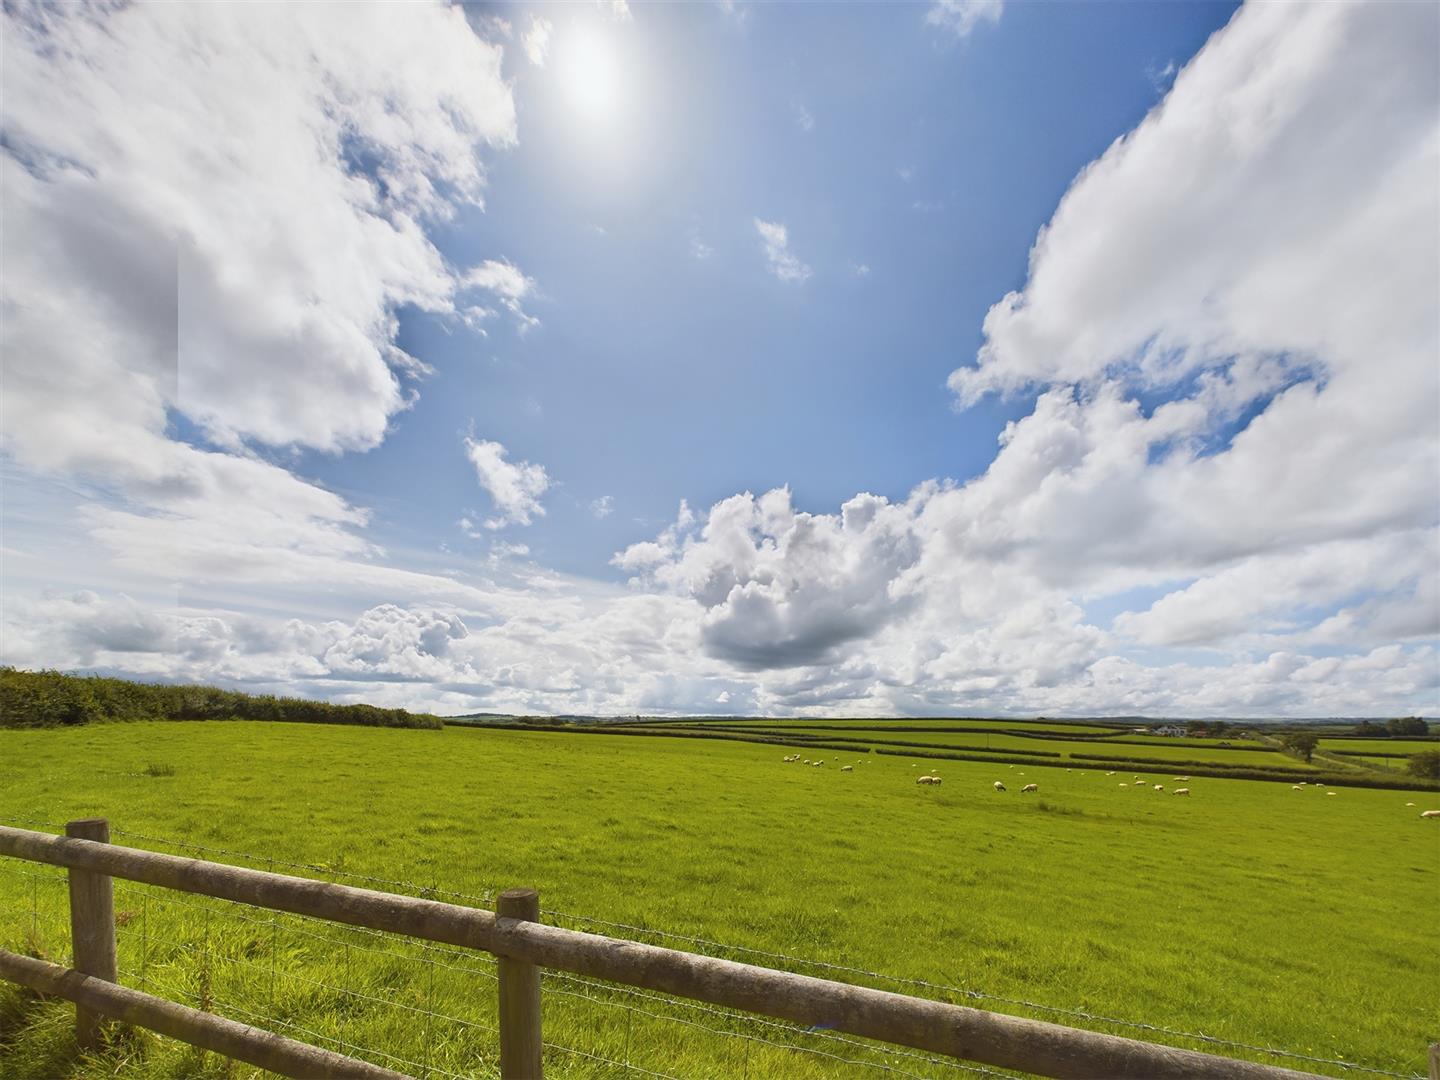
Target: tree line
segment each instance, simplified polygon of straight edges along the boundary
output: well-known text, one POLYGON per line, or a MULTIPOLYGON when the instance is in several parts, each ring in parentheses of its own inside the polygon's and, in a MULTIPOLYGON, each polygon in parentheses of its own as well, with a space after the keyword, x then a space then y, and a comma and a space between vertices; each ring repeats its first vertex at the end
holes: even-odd
POLYGON ((1383 724, 1377 721, 1365 720, 1354 728, 1355 734, 1369 737, 1382 738, 1417 736, 1426 736, 1430 733, 1428 723, 1421 717, 1412 716, 1387 720, 1383 724))
POLYGON ((384 727, 439 728, 443 723, 438 717, 363 704, 341 705, 293 697, 247 694, 209 686, 153 684, 99 676, 76 676, 53 670, 29 671, 0 666, 0 728, 41 728, 127 720, 208 720, 231 719, 343 724, 384 727))

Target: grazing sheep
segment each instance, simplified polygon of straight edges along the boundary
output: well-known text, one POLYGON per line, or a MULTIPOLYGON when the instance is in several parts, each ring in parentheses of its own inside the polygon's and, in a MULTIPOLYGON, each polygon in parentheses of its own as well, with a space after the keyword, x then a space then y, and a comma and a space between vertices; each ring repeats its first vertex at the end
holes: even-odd
POLYGON ((1129 784, 1125 782, 1120 782, 1118 787, 1124 788, 1128 788, 1129 784))
POLYGON ((1180 788, 1174 790, 1171 794, 1179 796, 1190 796, 1190 789, 1186 788, 1180 788))
POLYGON ((1162 792, 1165 790, 1163 785, 1159 784, 1155 784, 1152 789, 1157 792, 1162 792))
POLYGON ((1332 791, 1326 791, 1325 795, 1329 796, 1333 796, 1339 793, 1332 791))
POLYGON ((1038 784, 1034 783, 1029 783, 1024 786, 1021 793, 1038 792, 1038 784))
POLYGON ((922 785, 937 785, 941 783, 941 777, 930 775, 923 775, 917 778, 916 783, 922 785))
POLYGON ((1413 807, 1417 805, 1413 802, 1408 802, 1404 805, 1407 807, 1413 807))
POLYGON ((1292 786, 1292 790, 1300 791, 1304 791, 1304 784, 1297 784, 1292 786))
POLYGON ((806 758, 803 762, 804 765, 809 766, 815 763, 811 760, 806 758))
POLYGON ((1002 792, 1006 791, 1006 787, 1003 783, 999 781, 995 781, 993 785, 994 789, 998 792, 1002 792))
POLYGON ((1420 815, 1421 819, 1440 818, 1440 809, 1436 809, 1423 811, 1420 815))
POLYGON ((1187 776, 1178 776, 1173 778, 1174 781, 1179 782, 1187 782, 1191 779, 1187 776))
POLYGON ((853 766, 846 765, 841 767, 840 772, 853 772, 853 766))

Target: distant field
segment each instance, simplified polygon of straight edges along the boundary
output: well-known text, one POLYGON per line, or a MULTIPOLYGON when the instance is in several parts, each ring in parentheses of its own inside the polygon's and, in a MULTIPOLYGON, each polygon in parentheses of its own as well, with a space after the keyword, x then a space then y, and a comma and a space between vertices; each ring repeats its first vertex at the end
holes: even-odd
POLYGON ((903 719, 889 720, 840 718, 819 720, 773 719, 709 720, 698 721, 692 720, 665 721, 662 726, 713 726, 726 728, 777 727, 824 730, 835 729, 856 729, 882 731, 910 728, 1017 730, 1065 733, 1120 734, 1127 729, 1081 724, 995 719, 903 719))
POLYGON ((1440 742, 1419 740, 1389 739, 1344 739, 1322 738, 1319 747, 1324 750, 1337 751, 1410 755, 1426 751, 1440 750, 1440 742))
MULTIPOLYGON (((853 773, 782 764, 783 748, 749 743, 493 730, 407 731, 253 723, 139 724, 0 734, 0 816, 50 821, 104 814, 120 830, 275 858, 485 897, 514 884, 538 885, 547 909, 1027 1001, 1412 1074, 1424 1073, 1424 1045, 1440 1031, 1439 824, 1418 818, 1440 795, 1346 789, 1329 798, 1317 787, 1193 778, 1189 800, 1120 785, 1123 775, 930 760, 944 786, 919 788, 909 759, 869 754, 853 773), (1018 794, 1019 773, 1040 784, 1040 796, 1018 794)), ((447 957, 462 972, 415 963, 418 950, 362 936, 309 923, 217 906, 174 907, 175 894, 120 884, 123 966, 145 973, 152 988, 284 1020, 437 1069, 494 1075, 494 1042, 488 1031, 404 1011, 405 1006, 491 1024, 495 1005, 486 963, 447 957)), ((875 1075, 868 1069, 616 1008, 617 995, 546 977, 547 1039, 678 1076, 809 1078, 875 1075)), ((0 1030, 13 1031, 0 1063, 7 1080, 253 1076, 153 1038, 121 1068, 116 1058, 76 1063, 63 1056, 69 1009, 0 988, 0 1030)), ((0 858, 0 943, 66 957, 64 885, 54 876, 33 883, 0 858)), ((554 1077, 612 1077, 614 1070, 556 1050, 546 1064, 554 1077)), ((960 1002, 1066 1022, 1067 1015, 960 995, 960 1002)), ((734 1022, 645 1001, 642 1006, 714 1027, 734 1022)), ((1212 1050, 1211 1044, 1087 1021, 1098 1028, 1212 1050)), ((821 1034, 782 1039, 824 1050, 821 1034)), ((740 1023, 736 1029, 774 1039, 774 1031, 740 1023)), ((117 835, 116 841, 162 848, 156 841, 117 835)), ((1341 1076, 1337 1066, 1288 1063, 1341 1076)), ((606 933, 605 924, 558 920, 606 933)))
MULTIPOLYGON (((812 724, 770 725, 746 725, 745 730, 758 735, 813 737, 817 742, 854 743, 856 752, 868 747, 902 750, 907 746, 985 753, 1101 758, 1112 759, 1109 765, 1091 761, 1075 762, 1076 767, 1122 768, 1113 759, 1154 759, 1160 763, 1197 761, 1236 768, 1246 766, 1303 773, 1315 768, 1295 758, 1251 742, 1254 749, 1219 747, 1206 741, 1157 738, 1143 741, 1136 735, 1122 741, 1111 739, 1067 740, 981 732, 964 733, 943 731, 911 732, 882 729, 872 723, 868 726, 852 725, 842 729, 812 724)), ((676 725, 673 731, 706 731, 705 725, 676 725)), ((833 753, 843 756, 847 750, 837 750, 833 753)))
POLYGON ((1363 755, 1346 760, 1358 761, 1375 768, 1388 769, 1404 772, 1407 764, 1407 758, 1400 758, 1363 755))

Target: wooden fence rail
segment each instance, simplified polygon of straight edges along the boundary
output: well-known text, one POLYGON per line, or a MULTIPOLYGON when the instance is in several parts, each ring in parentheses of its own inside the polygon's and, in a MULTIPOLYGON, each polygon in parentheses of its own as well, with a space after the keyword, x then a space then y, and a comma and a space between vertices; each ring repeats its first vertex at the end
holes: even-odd
MULTIPOLYGON (((519 889, 503 895, 497 912, 129 848, 92 840, 0 826, 0 855, 64 867, 75 877, 108 891, 111 877, 492 953, 501 960, 501 1063, 503 1080, 537 1080, 541 1076, 539 968, 555 969, 947 1056, 958 1060, 1060 1078, 1223 1078, 1237 1080, 1296 1080, 1313 1074, 1160 1045, 546 925, 538 922, 538 893, 519 889)), ((122 1014, 92 985, 115 980, 113 973, 83 971, 86 996, 65 994, 82 1010, 117 1016, 142 1026, 155 1027, 139 1010, 122 1014)), ((202 1014, 176 1006, 162 1032, 205 1047, 202 1014)), ((256 1038, 230 1030, 227 1054, 251 1061, 235 1049, 256 1038)), ((92 904, 89 919, 111 919, 108 929, 113 957, 113 911, 92 904)), ((18 980, 14 953, 0 965, 0 977, 18 980)), ((77 930, 77 967, 81 964, 78 942, 97 928, 77 930)))

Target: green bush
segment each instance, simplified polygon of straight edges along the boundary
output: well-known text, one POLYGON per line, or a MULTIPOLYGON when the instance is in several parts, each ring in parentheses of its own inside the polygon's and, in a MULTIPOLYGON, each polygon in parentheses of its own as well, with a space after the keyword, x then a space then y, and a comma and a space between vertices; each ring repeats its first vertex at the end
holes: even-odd
POLYGON ((189 720, 230 719, 349 724, 367 726, 438 728, 443 724, 438 717, 361 704, 339 705, 298 698, 246 694, 207 686, 151 684, 98 676, 77 676, 55 671, 27 671, 0 666, 0 727, 37 728, 75 725, 95 722, 152 719, 189 720))
POLYGON ((1407 771, 1412 775, 1428 778, 1440 779, 1440 750, 1428 750, 1410 756, 1407 765, 1407 771))

